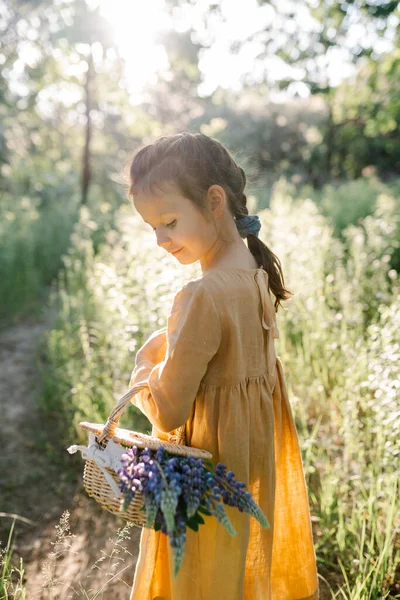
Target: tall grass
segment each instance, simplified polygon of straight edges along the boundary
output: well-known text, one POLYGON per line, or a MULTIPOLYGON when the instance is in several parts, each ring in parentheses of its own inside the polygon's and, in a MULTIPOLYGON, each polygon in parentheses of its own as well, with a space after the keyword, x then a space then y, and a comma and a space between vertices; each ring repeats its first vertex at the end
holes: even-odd
POLYGON ((106 588, 113 582, 121 582, 126 588, 126 593, 129 594, 130 584, 124 580, 124 573, 130 565, 123 566, 128 554, 130 563, 132 556, 125 543, 130 540, 130 531, 134 525, 128 522, 118 528, 114 537, 109 539, 110 544, 109 548, 99 550, 100 556, 84 573, 81 581, 64 581, 62 570, 59 565, 64 558, 77 555, 77 551, 72 547, 76 534, 72 533, 70 527, 70 514, 67 509, 60 517, 59 524, 55 526, 55 541, 51 542, 53 549, 46 558, 41 567, 42 582, 39 596, 32 597, 29 593, 29 588, 25 582, 25 573, 22 559, 20 559, 20 566, 16 567, 11 564, 13 551, 12 546, 12 541, 14 522, 11 528, 7 545, 3 550, 0 546, 0 600, 39 600, 43 597, 54 600, 77 598, 87 600, 104 600, 109 597, 106 588), (99 571, 106 581, 94 590, 94 578, 98 578, 99 571))
POLYGON ((363 169, 363 176, 353 180, 325 184, 319 191, 308 185, 302 186, 298 194, 293 193, 294 185, 292 189, 292 195, 303 199, 309 198, 317 205, 320 212, 327 218, 334 229, 334 234, 339 237, 345 228, 374 213, 376 209, 376 201, 381 194, 393 196, 400 203, 400 179, 396 178, 386 181, 380 180, 376 175, 374 167, 363 169))
MULTIPOLYGON (((2 193, 0 208, 0 327, 6 327, 24 315, 40 313, 47 300, 48 289, 63 267, 63 255, 69 251, 71 233, 79 218, 80 202, 78 195, 66 197, 61 194, 58 198, 54 190, 55 197, 50 201, 42 202, 36 197, 17 197, 10 193, 2 193)), ((105 235, 113 226, 115 207, 107 201, 98 202, 91 211, 92 219, 87 219, 86 225, 90 233, 91 242, 95 253, 104 240, 105 235)))
POLYGON ((0 215, 0 327, 8 326, 19 314, 39 311, 45 298, 46 288, 56 275, 61 265, 61 257, 68 247, 70 234, 77 214, 77 200, 61 201, 49 204, 42 209, 38 200, 27 197, 15 197, 4 192, 1 199, 0 215))
POLYGON ((397 272, 390 268, 390 258, 399 243, 397 236, 400 218, 395 199, 388 195, 377 196, 375 213, 344 230, 344 243, 332 237, 332 228, 310 200, 295 202, 278 188, 271 204, 271 210, 263 213, 263 235, 281 260, 289 289, 295 292, 280 319, 279 349, 285 368, 293 410, 302 444, 304 463, 315 527, 318 562, 324 575, 336 570, 343 573, 345 582, 340 597, 353 600, 385 598, 396 577, 396 566, 400 562, 398 485, 400 445, 399 383, 400 379, 400 284, 397 272))
POLYGON ((26 589, 24 581, 24 568, 22 559, 20 558, 18 567, 13 564, 13 554, 14 550, 13 545, 13 538, 15 523, 15 519, 14 519, 11 526, 6 546, 2 549, 0 541, 0 600, 25 600, 26 596, 26 589))

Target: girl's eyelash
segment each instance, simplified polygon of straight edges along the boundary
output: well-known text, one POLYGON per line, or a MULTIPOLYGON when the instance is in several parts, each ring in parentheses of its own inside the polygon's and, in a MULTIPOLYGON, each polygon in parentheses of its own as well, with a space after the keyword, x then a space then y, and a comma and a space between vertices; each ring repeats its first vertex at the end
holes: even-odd
MULTIPOLYGON (((169 223, 165 225, 168 227, 174 227, 177 221, 176 219, 172 221, 169 223)), ((155 230, 155 228, 151 228, 153 229, 154 232, 155 230)))

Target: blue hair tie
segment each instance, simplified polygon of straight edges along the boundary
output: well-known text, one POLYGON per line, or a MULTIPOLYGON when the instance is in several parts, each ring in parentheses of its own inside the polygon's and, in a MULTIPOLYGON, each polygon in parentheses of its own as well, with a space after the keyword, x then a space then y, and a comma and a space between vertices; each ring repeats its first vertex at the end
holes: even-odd
POLYGON ((247 215, 235 220, 237 228, 241 237, 246 238, 249 234, 253 234, 258 237, 259 232, 261 228, 261 223, 259 217, 256 215, 247 215))

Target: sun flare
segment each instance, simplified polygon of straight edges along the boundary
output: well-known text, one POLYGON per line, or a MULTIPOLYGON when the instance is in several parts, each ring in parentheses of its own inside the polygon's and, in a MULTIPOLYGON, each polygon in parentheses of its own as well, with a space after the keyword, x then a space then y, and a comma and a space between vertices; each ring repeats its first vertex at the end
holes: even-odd
POLYGON ((164 0, 149 0, 145 2, 137 0, 100 0, 100 12, 108 22, 113 32, 114 40, 126 62, 126 77, 129 88, 133 96, 139 98, 141 92, 146 85, 155 83, 158 71, 168 68, 168 59, 164 48, 157 38, 160 33, 169 29, 170 25, 170 18, 166 10, 164 0))

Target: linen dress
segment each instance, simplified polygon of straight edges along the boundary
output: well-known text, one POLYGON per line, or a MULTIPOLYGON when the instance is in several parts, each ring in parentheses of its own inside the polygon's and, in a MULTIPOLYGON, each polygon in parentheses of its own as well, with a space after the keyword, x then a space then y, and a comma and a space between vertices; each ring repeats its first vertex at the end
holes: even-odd
POLYGON ((203 277, 190 281, 176 294, 165 330, 166 350, 163 361, 155 364, 148 361, 136 362, 130 381, 130 387, 139 382, 147 382, 147 386, 132 398, 132 402, 145 414, 153 425, 152 434, 167 441, 168 433, 185 423, 187 445, 209 450, 215 465, 220 461, 235 473, 237 479, 244 482, 269 521, 270 528, 262 528, 256 519, 229 506, 223 505, 238 534, 233 538, 214 517, 207 517, 196 533, 188 527, 184 557, 177 578, 173 577, 173 557, 168 537, 160 531, 143 528, 130 600, 317 600, 319 596, 316 562, 306 485, 298 439, 286 388, 282 364, 275 352, 274 339, 279 337, 274 306, 268 288, 268 273, 261 267, 257 269, 234 268, 208 272, 203 277))

